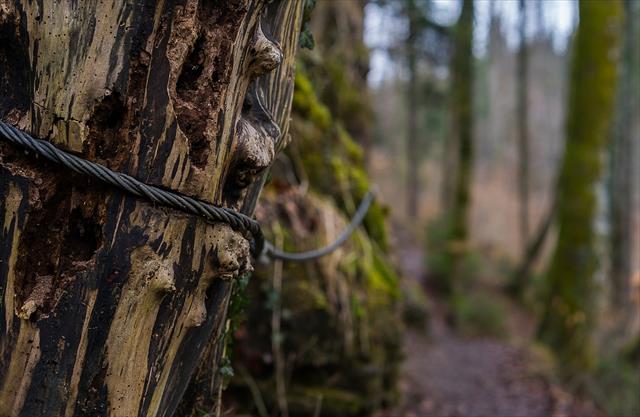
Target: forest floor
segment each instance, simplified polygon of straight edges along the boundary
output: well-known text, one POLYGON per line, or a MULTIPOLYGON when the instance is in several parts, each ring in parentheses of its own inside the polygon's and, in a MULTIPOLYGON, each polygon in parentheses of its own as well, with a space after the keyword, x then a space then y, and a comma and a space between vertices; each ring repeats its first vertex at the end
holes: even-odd
MULTIPOLYGON (((436 294, 428 293, 431 309, 430 322, 426 331, 408 329, 404 340, 405 359, 401 384, 403 399, 401 406, 385 416, 390 417, 538 417, 546 416, 561 417, 600 417, 605 416, 591 402, 576 398, 563 388, 550 376, 544 360, 536 356, 533 340, 535 327, 532 317, 515 303, 495 290, 496 301, 507 305, 507 335, 501 338, 493 337, 465 337, 457 334, 446 321, 446 305, 436 294)), ((398 247, 398 261, 404 268, 404 278, 419 280, 421 289, 428 287, 424 281, 427 275, 422 261, 424 253, 420 246, 411 244, 411 240, 404 237, 398 242, 406 242, 398 247)))

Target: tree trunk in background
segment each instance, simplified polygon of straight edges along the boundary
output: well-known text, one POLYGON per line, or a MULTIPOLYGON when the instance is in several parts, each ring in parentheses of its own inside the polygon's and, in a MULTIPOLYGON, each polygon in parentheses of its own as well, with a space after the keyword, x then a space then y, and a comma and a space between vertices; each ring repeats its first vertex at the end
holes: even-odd
POLYGON ((526 37, 526 24, 527 18, 525 0, 519 0, 520 20, 520 45, 518 53, 517 74, 518 83, 517 90, 518 95, 517 100, 518 105, 517 109, 518 113, 518 183, 520 210, 520 217, 519 221, 520 227, 521 249, 524 257, 526 254, 529 237, 529 177, 528 166, 529 150, 528 127, 528 84, 527 80, 528 64, 528 55, 526 37))
POLYGON ((519 266, 515 268, 511 280, 511 284, 506 288, 510 293, 518 298, 524 295, 525 286, 535 263, 543 250, 546 240, 553 225, 555 216, 555 202, 551 207, 546 215, 541 221, 522 258, 519 262, 519 266))
MULTIPOLYGON (((528 50, 526 39, 526 25, 527 17, 525 0, 519 0, 520 28, 520 43, 517 62, 517 107, 518 129, 518 167, 517 184, 519 199, 519 217, 521 256, 522 265, 528 264, 529 251, 529 167, 528 108, 528 50)), ((520 294, 528 281, 528 274, 521 274, 529 269, 518 268, 518 273, 514 278, 511 289, 516 294, 520 294)))
POLYGON ((442 155, 442 163, 440 167, 440 174, 442 179, 439 192, 440 192, 440 212, 443 213, 448 218, 453 206, 453 202, 454 186, 456 178, 457 166, 458 143, 455 134, 455 127, 450 130, 450 134, 446 136, 443 144, 442 155))
POLYGON ((634 221, 633 215, 635 202, 640 184, 633 165, 640 163, 640 126, 638 121, 640 112, 640 81, 638 77, 640 70, 640 51, 637 43, 640 38, 640 3, 629 1, 625 3, 625 20, 623 32, 624 41, 623 46, 621 71, 619 81, 615 124, 613 132, 613 141, 610 151, 610 194, 611 250, 612 306, 617 313, 625 332, 629 331, 634 319, 639 314, 632 302, 632 281, 634 257, 633 239, 634 221))
POLYGON ((473 165, 473 140, 472 136, 473 128, 473 34, 474 6, 472 0, 464 0, 460 17, 455 28, 454 39, 454 54, 452 66, 452 78, 451 83, 453 103, 452 123, 457 143, 456 168, 452 209, 450 215, 450 227, 449 250, 452 254, 453 279, 452 288, 455 291, 460 279, 463 259, 466 252, 467 241, 473 165))
POLYGON ((409 27, 405 46, 407 55, 407 62, 409 74, 409 80, 407 86, 407 141, 406 145, 407 167, 407 215, 410 221, 417 218, 418 210, 419 178, 419 154, 417 116, 418 109, 417 90, 417 57, 416 44, 418 40, 418 11, 413 0, 407 0, 406 4, 409 27))
POLYGON ((544 7, 545 5, 543 1, 535 2, 535 37, 538 39, 544 39, 546 35, 545 23, 544 16, 544 7))
POLYGON ((588 370, 593 364, 593 347, 591 337, 595 314, 593 310, 594 278, 597 262, 594 246, 595 235, 593 226, 597 205, 595 186, 601 177, 602 165, 602 154, 605 149, 614 100, 617 71, 616 60, 622 13, 622 2, 618 0, 609 2, 581 1, 579 12, 580 22, 575 41, 570 85, 567 125, 567 144, 558 182, 557 218, 559 229, 558 239, 546 280, 547 295, 540 330, 541 339, 556 349, 561 363, 569 370, 588 370))
MULTIPOLYGON (((315 40, 314 55, 322 56, 327 63, 328 73, 322 75, 327 81, 322 85, 316 86, 321 99, 330 107, 334 116, 363 148, 366 163, 368 163, 373 139, 372 128, 374 124, 373 119, 372 101, 367 87, 367 76, 369 69, 369 51, 364 42, 364 21, 365 7, 369 0, 351 0, 347 1, 306 1, 307 6, 313 4, 311 13, 313 17, 310 21, 311 32, 315 40)), ((310 74, 313 79, 315 74, 310 74)))
MULTIPOLYGON (((208 224, 200 218, 147 203, 37 158, 5 142, 0 143, 0 295, 0 416, 172 416, 205 352, 213 352, 206 366, 209 386, 219 386, 218 360, 222 351, 227 306, 234 279, 252 270, 247 239, 224 224, 208 224)), ((301 17, 301 1, 270 3, 256 0, 127 2, 123 1, 43 2, 0 0, 0 117, 60 147, 148 182, 251 214, 267 168, 286 138, 293 87, 293 68, 301 17)), ((190 402, 180 407, 184 415, 196 415, 190 402)))

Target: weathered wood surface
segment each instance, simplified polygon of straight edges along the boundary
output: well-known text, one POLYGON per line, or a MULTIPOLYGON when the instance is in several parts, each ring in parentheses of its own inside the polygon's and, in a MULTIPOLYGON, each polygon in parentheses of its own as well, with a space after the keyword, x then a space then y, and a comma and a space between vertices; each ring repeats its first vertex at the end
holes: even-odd
MULTIPOLYGON (((0 416, 172 416, 205 352, 220 351, 232 279, 251 270, 248 241, 224 224, 211 225, 198 218, 146 203, 36 158, 0 142, 0 416)), ((301 1, 232 0, 228 1, 191 0, 127 1, 122 0, 54 1, 0 0, 0 117, 63 148, 151 183, 252 213, 268 165, 286 141, 293 86, 294 59, 301 19, 301 1)), ((219 379, 214 360, 206 365, 211 386, 219 379)), ((188 404, 180 409, 189 414, 188 404)))

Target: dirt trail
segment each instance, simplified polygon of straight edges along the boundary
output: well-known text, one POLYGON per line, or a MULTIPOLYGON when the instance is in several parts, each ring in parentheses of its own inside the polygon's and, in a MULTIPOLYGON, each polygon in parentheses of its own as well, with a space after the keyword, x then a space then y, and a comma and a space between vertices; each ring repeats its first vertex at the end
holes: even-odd
MULTIPOLYGON (((405 359, 402 386, 404 397, 403 405, 388 416, 419 417, 538 417, 546 416, 561 417, 603 417, 601 413, 590 404, 577 400, 533 371, 531 358, 524 347, 526 340, 531 338, 531 321, 523 318, 523 313, 514 305, 510 315, 510 331, 520 333, 506 340, 481 338, 472 339, 460 337, 451 330, 444 319, 444 308, 435 296, 429 295, 430 300, 434 305, 428 334, 409 330, 405 338, 405 359)), ((423 252, 414 245, 405 243, 397 248, 400 264, 405 266, 405 279, 423 279, 424 273, 421 259, 423 252)), ((400 241, 411 242, 405 235, 400 241)))
POLYGON ((529 376, 521 352, 500 342, 487 340, 461 340, 453 337, 433 343, 426 340, 424 336, 410 333, 406 339, 407 360, 405 364, 405 371, 410 385, 406 392, 412 399, 407 402, 406 416, 436 416, 440 417, 467 416, 522 417, 550 415, 553 408, 553 400, 549 397, 545 384, 541 380, 529 376))

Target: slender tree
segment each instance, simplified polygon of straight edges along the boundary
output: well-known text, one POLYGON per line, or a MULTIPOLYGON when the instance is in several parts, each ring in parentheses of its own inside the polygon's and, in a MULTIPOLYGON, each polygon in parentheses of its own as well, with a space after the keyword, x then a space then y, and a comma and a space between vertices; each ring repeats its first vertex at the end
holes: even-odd
POLYGON ((408 23, 408 32, 405 44, 407 60, 407 66, 409 74, 409 80, 407 84, 407 141, 406 145, 407 165, 407 214, 410 219, 416 219, 418 212, 419 178, 418 126, 417 124, 418 102, 417 79, 417 62, 418 56, 417 46, 419 31, 419 10, 416 5, 414 0, 406 0, 406 12, 408 23))
MULTIPOLYGON (((200 218, 150 204, 30 155, 2 141, 0 149, 0 416, 150 416, 201 415, 203 404, 212 405, 221 381, 219 362, 223 349, 227 307, 235 278, 251 271, 248 239, 225 224, 209 224, 200 218)), ((0 1, 0 118, 68 151, 153 184, 251 214, 267 168, 286 137, 293 86, 294 57, 301 23, 301 1, 266 2, 261 0, 128 2, 120 0, 69 2, 0 1)))
POLYGON ((528 246, 529 234, 529 163, 528 112, 528 50, 526 38, 526 31, 527 13, 525 0, 519 0, 520 28, 520 42, 518 54, 517 71, 517 95, 518 129, 518 185, 520 210, 519 217, 520 229, 521 249, 524 255, 528 246))
POLYGON ((527 267, 517 269, 517 273, 514 277, 511 289, 515 294, 520 294, 528 281, 528 272, 530 264, 529 219, 529 146, 528 123, 528 48, 526 38, 526 31, 527 13, 525 0, 519 0, 520 30, 520 42, 517 60, 517 108, 518 130, 518 173, 517 177, 519 201, 519 222, 522 265, 527 267))
POLYGON ((622 14, 622 2, 618 0, 605 2, 595 1, 581 1, 579 7, 579 25, 575 41, 571 75, 567 124, 567 143, 558 181, 557 219, 559 232, 556 246, 546 278, 547 295, 539 332, 541 339, 556 349, 563 364, 569 369, 588 369, 593 363, 591 333, 594 323, 593 299, 595 288, 594 275, 597 265, 594 245, 595 235, 593 227, 597 206, 595 187, 601 176, 602 168, 602 154, 606 146, 610 121, 613 107, 617 74, 616 58, 622 14))
POLYGON ((546 36, 545 30, 544 13, 544 7, 545 5, 543 1, 538 1, 534 3, 535 9, 535 37, 539 39, 546 36))
POLYGON ((406 87, 407 121, 406 158, 407 163, 406 188, 407 199, 406 206, 408 218, 416 218, 418 211, 420 188, 419 167, 422 157, 421 150, 424 144, 420 143, 424 133, 420 133, 418 124, 421 107, 426 101, 424 97, 430 93, 428 85, 425 91, 421 92, 419 68, 421 63, 427 62, 436 64, 443 60, 449 36, 449 27, 441 25, 431 18, 431 0, 403 0, 398 11, 407 23, 407 35, 402 49, 409 77, 406 87))
POLYGON ((473 34, 474 6, 472 0, 463 0, 461 14, 454 30, 454 52, 452 66, 451 93, 453 101, 452 116, 453 130, 455 134, 453 140, 457 141, 456 167, 452 211, 448 214, 450 221, 450 232, 448 250, 452 252, 453 279, 452 288, 455 291, 460 279, 462 262, 468 237, 468 227, 471 196, 471 186, 473 166, 473 69, 473 34))

